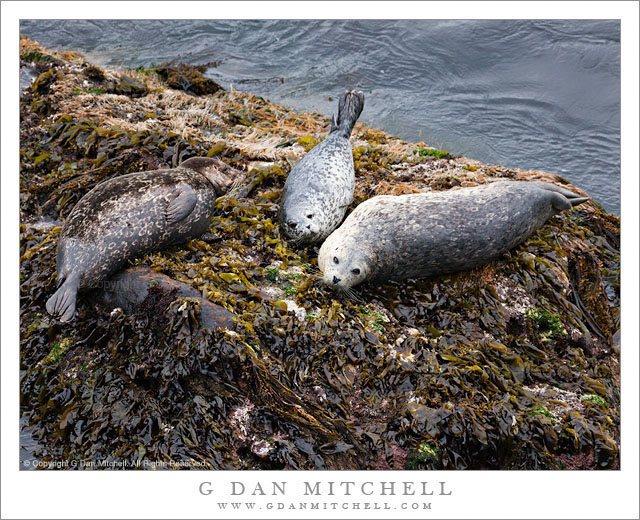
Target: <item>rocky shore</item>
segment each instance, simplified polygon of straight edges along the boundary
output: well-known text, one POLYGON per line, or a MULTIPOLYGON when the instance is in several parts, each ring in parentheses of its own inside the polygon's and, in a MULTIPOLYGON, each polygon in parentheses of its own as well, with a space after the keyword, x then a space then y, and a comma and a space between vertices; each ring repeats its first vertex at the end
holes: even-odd
MULTIPOLYGON (((326 135, 330 122, 326 115, 297 113, 247 92, 227 92, 202 74, 205 68, 169 63, 148 69, 106 70, 86 62, 80 54, 51 51, 22 37, 20 66, 25 88, 20 99, 20 293, 21 411, 38 446, 38 460, 112 461, 133 467, 141 461, 171 461, 214 469, 614 469, 619 467, 620 386, 619 381, 619 220, 591 201, 554 217, 522 245, 487 266, 459 274, 377 287, 363 285, 355 299, 338 298, 317 282, 317 249, 299 250, 287 244, 278 233, 277 213, 282 187, 292 165, 326 135), (61 225, 77 201, 100 181, 122 174, 177 165, 192 156, 215 156, 248 173, 246 186, 233 198, 221 198, 207 237, 141 258, 100 288, 80 296, 76 321, 70 324, 55 323, 43 306, 55 289, 55 250, 61 225)), ((496 178, 549 181, 583 193, 558 175, 489 165, 394 137, 358 122, 352 136, 356 174, 355 206, 373 195, 452 189, 482 184, 496 178)))

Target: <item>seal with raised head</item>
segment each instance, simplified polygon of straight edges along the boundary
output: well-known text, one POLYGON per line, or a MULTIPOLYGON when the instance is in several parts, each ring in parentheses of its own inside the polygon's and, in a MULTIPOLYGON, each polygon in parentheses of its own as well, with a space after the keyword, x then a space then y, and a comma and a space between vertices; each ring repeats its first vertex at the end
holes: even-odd
POLYGON ((347 210, 353 199, 355 184, 355 176, 352 151, 349 139, 354 125, 361 113, 364 105, 364 93, 353 90, 344 92, 339 101, 338 116, 333 118, 329 136, 305 155, 295 166, 290 173, 285 184, 279 216, 282 231, 285 237, 300 245, 307 245, 323 240, 341 223, 347 210))
POLYGON ((78 290, 94 288, 122 267, 129 260, 194 238, 206 232, 215 207, 215 201, 229 189, 233 182, 241 179, 241 172, 216 159, 195 157, 185 161, 176 168, 133 173, 107 180, 97 185, 78 202, 63 225, 57 248, 57 279, 59 288, 46 303, 47 312, 63 321, 70 321, 75 313, 78 290))
POLYGON ((367 280, 379 283, 389 280, 420 278, 470 269, 494 259, 524 241, 553 215, 588 200, 568 190, 546 182, 498 181, 485 185, 440 192, 431 192, 394 196, 376 196, 360 204, 347 218, 342 225, 330 235, 320 248, 318 262, 325 284, 337 290, 346 290, 367 280))

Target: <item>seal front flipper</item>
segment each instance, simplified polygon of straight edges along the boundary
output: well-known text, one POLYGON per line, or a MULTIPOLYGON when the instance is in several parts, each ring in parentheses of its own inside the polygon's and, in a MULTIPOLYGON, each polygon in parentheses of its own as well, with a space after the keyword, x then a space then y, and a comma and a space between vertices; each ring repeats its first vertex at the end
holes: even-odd
POLYGON ((179 222, 192 212, 196 205, 197 197, 195 190, 187 185, 181 185, 173 195, 173 197, 169 202, 165 212, 166 218, 168 224, 179 222))
POLYGON ((46 308, 49 314, 60 319, 61 322, 67 322, 74 318, 76 307, 76 301, 80 278, 79 274, 70 274, 67 278, 50 299, 46 302, 46 308))

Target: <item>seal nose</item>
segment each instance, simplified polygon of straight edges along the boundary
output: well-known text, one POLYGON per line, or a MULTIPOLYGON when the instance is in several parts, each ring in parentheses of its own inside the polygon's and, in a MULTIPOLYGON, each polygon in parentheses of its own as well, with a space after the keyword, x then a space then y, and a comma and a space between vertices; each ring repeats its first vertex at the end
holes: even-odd
POLYGON ((341 278, 338 278, 338 277, 334 275, 333 278, 333 282, 334 284, 338 284, 341 280, 341 278))

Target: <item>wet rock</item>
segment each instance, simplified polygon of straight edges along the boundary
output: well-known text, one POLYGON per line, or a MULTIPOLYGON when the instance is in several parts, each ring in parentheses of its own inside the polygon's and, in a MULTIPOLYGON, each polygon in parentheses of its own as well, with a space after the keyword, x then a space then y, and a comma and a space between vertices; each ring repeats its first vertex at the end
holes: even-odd
POLYGON ((177 64, 163 63, 157 67, 156 71, 163 80, 171 88, 184 91, 196 95, 201 95, 212 94, 224 88, 211 79, 203 76, 203 72, 207 69, 206 65, 195 66, 184 64, 177 64))
POLYGON ((104 283, 99 292, 99 301, 106 306, 113 308, 121 307, 127 313, 136 314, 155 293, 156 299, 159 295, 170 296, 172 300, 178 297, 191 298, 198 301, 201 307, 200 316, 201 327, 210 330, 225 328, 231 330, 235 329, 234 315, 222 307, 211 302, 201 297, 200 293, 188 285, 178 282, 163 274, 142 266, 137 266, 122 271, 104 283))
POLYGON ((87 77, 93 81, 101 82, 105 80, 105 76, 104 71, 100 68, 94 65, 89 65, 85 68, 84 73, 87 77))
POLYGON ((35 67, 27 66, 20 66, 19 79, 19 84, 21 93, 25 89, 29 86, 34 79, 37 78, 38 74, 35 67))
POLYGON ((124 95, 133 98, 138 98, 147 95, 148 89, 139 82, 123 74, 118 81, 115 81, 110 84, 108 91, 115 94, 124 95))

